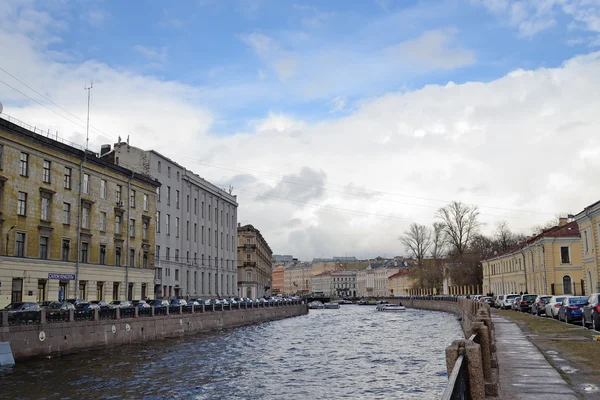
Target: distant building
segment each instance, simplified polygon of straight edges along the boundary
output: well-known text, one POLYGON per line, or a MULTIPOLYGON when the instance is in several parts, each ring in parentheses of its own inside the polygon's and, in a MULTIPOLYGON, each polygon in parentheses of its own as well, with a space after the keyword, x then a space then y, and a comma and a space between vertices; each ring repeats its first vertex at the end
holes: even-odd
POLYGON ((242 226, 238 226, 237 232, 238 238, 238 296, 243 297, 256 298, 263 297, 270 294, 272 278, 272 251, 268 244, 258 229, 251 225, 246 225, 242 226))
POLYGON ((388 294, 391 296, 404 296, 414 294, 413 286, 415 282, 415 276, 414 272, 409 269, 404 269, 392 275, 388 279, 388 294))
POLYGON ((600 252, 600 246, 597 244, 600 243, 600 200, 587 207, 574 217, 577 223, 582 236, 582 261, 584 273, 584 279, 586 283, 588 293, 600 293, 600 259, 598 255, 600 252))
POLYGON ((331 275, 331 271, 327 271, 320 273, 311 277, 311 292, 315 295, 320 296, 324 296, 328 297, 332 295, 331 290, 332 286, 331 284, 332 280, 331 275))
POLYGON ((272 293, 273 295, 285 293, 285 285, 284 270, 284 266, 280 265, 272 270, 272 293))
POLYGON ((273 255, 273 262, 278 265, 284 264, 285 263, 289 263, 299 261, 292 255, 273 255))
POLYGON ((358 271, 357 276, 357 291, 359 297, 380 297, 388 295, 388 278, 402 269, 408 269, 408 264, 405 260, 392 260, 373 261, 367 268, 358 271))
POLYGON ((284 283, 285 293, 289 295, 296 294, 308 294, 311 290, 311 280, 312 276, 311 269, 311 264, 303 263, 293 264, 284 267, 284 283))
POLYGON ((331 287, 333 295, 339 298, 356 297, 357 295, 357 270, 338 270, 331 272, 331 287))

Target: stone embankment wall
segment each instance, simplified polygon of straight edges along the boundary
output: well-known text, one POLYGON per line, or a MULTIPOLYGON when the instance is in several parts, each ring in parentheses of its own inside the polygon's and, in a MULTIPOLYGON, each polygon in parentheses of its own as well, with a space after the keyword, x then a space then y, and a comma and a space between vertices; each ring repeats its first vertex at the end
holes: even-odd
POLYGON ((101 320, 46 323, 27 325, 15 325, 1 324, 0 329, 0 342, 9 342, 16 361, 34 357, 72 352, 83 349, 132 343, 223 329, 303 315, 308 313, 307 305, 303 304, 285 305, 287 306, 244 309, 196 313, 183 313, 146 317, 101 320))

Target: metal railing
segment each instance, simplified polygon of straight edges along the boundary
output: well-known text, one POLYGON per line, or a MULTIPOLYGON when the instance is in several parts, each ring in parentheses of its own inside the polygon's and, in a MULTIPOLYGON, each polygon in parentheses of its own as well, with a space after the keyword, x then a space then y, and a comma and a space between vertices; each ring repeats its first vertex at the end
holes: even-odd
POLYGON ((19 325, 52 323, 86 321, 101 320, 112 320, 145 317, 161 316, 210 312, 224 312, 267 307, 278 307, 299 305, 303 302, 299 300, 277 304, 268 302, 260 303, 256 303, 218 304, 213 305, 211 304, 195 306, 188 305, 184 306, 171 306, 140 308, 130 307, 118 308, 105 308, 80 311, 76 310, 64 311, 58 311, 49 310, 16 312, 12 313, 5 311, 0 311, 0 325, 6 323, 10 326, 19 325))
POLYGON ((467 363, 464 354, 460 354, 455 363, 448 381, 448 384, 442 396, 442 400, 469 400, 470 398, 469 380, 467 363))
POLYGON ((65 139, 58 136, 58 132, 54 133, 50 133, 50 128, 43 129, 36 126, 33 126, 22 121, 7 114, 3 113, 0 116, 0 118, 4 119, 14 124, 38 134, 67 145, 76 148, 80 150, 84 150, 83 146, 65 139))

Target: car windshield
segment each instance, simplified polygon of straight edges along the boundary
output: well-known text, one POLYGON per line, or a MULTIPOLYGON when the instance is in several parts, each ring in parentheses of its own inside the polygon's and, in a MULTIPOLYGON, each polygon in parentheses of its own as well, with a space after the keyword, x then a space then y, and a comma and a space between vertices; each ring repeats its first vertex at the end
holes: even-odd
POLYGON ((55 302, 50 304, 47 307, 47 308, 52 309, 60 309, 62 305, 62 303, 55 302))
POLYGON ((24 303, 11 303, 4 308, 7 310, 15 310, 21 307, 24 303))
POLYGON ((566 297, 557 297, 556 300, 556 302, 563 302, 565 298, 566 297))
POLYGON ((513 300, 518 297, 520 296, 518 295, 507 295, 507 299, 513 299, 513 300))
POLYGON ((523 300, 529 300, 527 301, 534 300, 536 299, 536 295, 524 295, 523 298, 523 300))

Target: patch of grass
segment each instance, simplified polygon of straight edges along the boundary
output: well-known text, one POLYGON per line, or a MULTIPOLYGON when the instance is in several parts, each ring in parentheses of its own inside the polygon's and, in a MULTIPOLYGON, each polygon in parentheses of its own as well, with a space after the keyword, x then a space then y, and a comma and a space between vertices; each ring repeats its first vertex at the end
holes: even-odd
POLYGON ((593 371, 600 371, 600 341, 555 341, 554 344, 559 353, 568 354, 573 361, 579 361, 589 368, 593 371))
POLYGON ((498 314, 505 318, 512 320, 521 326, 525 328, 528 332, 540 334, 554 334, 559 333, 572 334, 574 326, 561 323, 551 318, 541 317, 536 317, 530 314, 522 313, 509 310, 497 310, 498 314))

